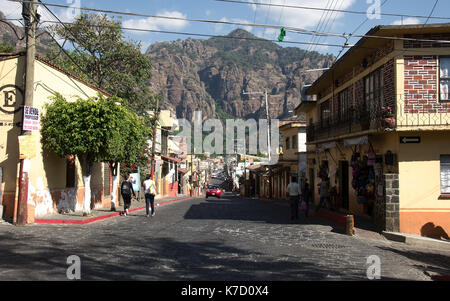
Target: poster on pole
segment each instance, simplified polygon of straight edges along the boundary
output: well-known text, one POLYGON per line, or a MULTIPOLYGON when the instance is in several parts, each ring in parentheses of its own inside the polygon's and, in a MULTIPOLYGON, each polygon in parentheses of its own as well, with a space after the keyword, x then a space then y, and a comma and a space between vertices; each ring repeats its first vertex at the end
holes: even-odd
POLYGON ((138 168, 138 173, 134 173, 129 175, 132 177, 131 181, 133 188, 133 189, 135 192, 139 192, 140 190, 141 183, 140 178, 140 171, 138 168))
POLYGON ((27 106, 24 107, 23 120, 23 131, 39 131, 39 109, 27 106))

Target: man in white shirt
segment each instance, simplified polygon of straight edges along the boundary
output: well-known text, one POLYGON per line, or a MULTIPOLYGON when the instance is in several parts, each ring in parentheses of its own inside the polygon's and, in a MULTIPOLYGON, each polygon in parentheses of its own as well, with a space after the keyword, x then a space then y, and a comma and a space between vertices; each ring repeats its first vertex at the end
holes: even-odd
POLYGON ((287 193, 289 197, 290 201, 291 213, 291 220, 300 218, 299 217, 298 213, 299 209, 299 200, 301 191, 300 186, 297 182, 297 178, 296 177, 292 177, 291 183, 287 186, 287 193))
POLYGON ((151 205, 151 213, 153 217, 155 215, 154 200, 156 193, 156 186, 154 181, 152 180, 150 175, 147 175, 146 179, 143 183, 145 195, 146 203, 146 215, 148 218, 150 214, 149 205, 151 205))

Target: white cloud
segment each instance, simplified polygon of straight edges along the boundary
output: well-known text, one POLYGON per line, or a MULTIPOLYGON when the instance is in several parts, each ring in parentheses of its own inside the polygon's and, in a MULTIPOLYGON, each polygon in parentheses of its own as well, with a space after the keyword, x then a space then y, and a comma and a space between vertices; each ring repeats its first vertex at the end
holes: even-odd
MULTIPOLYGON (((6 19, 21 19, 22 17, 21 12, 22 14, 22 7, 20 3, 15 2, 11 2, 7 0, 0 0, 0 11, 4 14, 6 19)), ((21 24, 16 21, 11 22, 15 24, 19 25, 21 24)))
MULTIPOLYGON (((73 0, 72 2, 68 3, 72 8, 56 9, 48 8, 63 22, 72 22, 77 14, 81 13, 79 9, 80 6, 80 0, 73 0)), ((17 2, 13 2, 6 0, 0 0, 0 11, 4 14, 7 19, 22 19, 22 4, 17 2)), ((55 22, 58 20, 42 6, 38 6, 38 13, 40 16, 40 20, 44 27, 53 23, 44 23, 47 21, 55 22)), ((23 26, 17 21, 10 21, 16 25, 23 26)))
POLYGON ((409 17, 402 20, 398 20, 394 21, 391 25, 408 25, 419 24, 421 23, 419 19, 414 17, 409 17))
MULTIPOLYGON (((241 28, 249 32, 253 30, 252 26, 239 25, 229 24, 223 24, 219 23, 215 25, 215 33, 218 34, 226 34, 237 28, 241 28)), ((222 22, 227 22, 245 24, 250 24, 250 22, 246 20, 235 18, 228 19, 230 18, 228 18, 224 17, 219 20, 222 22)))
MULTIPOLYGON (((344 13, 340 12, 328 12, 320 10, 302 9, 297 8, 276 6, 258 5, 252 5, 252 10, 256 10, 257 22, 255 23, 264 23, 265 20, 268 19, 267 23, 291 27, 313 29, 318 25, 321 20, 322 15, 326 18, 330 20, 328 24, 331 25, 333 19, 338 20, 344 16, 344 13)), ((328 0, 255 0, 254 2, 259 3, 292 6, 296 6, 318 8, 327 8, 328 0)), ((343 0, 329 8, 337 10, 343 10, 347 9, 354 4, 357 0, 343 0)))
MULTIPOLYGON (((188 21, 184 20, 157 18, 149 17, 147 18, 131 19, 123 21, 123 26, 129 28, 134 28, 148 30, 179 30, 184 28, 188 25, 188 21)), ((165 11, 157 14, 159 16, 171 17, 178 18, 186 18, 186 15, 176 11, 165 11)))

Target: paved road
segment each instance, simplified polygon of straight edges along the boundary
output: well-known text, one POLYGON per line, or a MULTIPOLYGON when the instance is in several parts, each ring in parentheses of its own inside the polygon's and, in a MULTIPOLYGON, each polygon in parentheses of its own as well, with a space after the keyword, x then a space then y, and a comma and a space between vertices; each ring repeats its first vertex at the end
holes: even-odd
POLYGON ((393 242, 346 236, 337 232, 326 222, 312 218, 293 223, 289 219, 289 208, 256 200, 241 199, 227 192, 225 198, 193 199, 158 207, 156 217, 145 218, 145 210, 134 213, 127 217, 118 217, 83 226, 63 225, 32 225, 23 228, 0 224, 0 280, 66 280, 67 257, 74 254, 81 259, 81 280, 196 280, 233 281, 338 280, 367 280, 367 258, 372 255, 378 255, 381 261, 381 276, 383 280, 430 280, 424 271, 432 269, 450 274, 450 254, 414 249, 393 242))

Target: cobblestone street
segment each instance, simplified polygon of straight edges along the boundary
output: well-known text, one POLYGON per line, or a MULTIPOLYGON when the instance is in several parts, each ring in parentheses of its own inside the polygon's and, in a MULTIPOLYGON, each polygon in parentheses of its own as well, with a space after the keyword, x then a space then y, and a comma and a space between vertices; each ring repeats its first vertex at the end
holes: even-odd
POLYGON ((257 200, 241 199, 229 193, 221 199, 191 199, 156 207, 156 215, 151 218, 145 218, 145 210, 137 211, 126 217, 120 216, 85 225, 36 225, 17 227, 4 223, 0 223, 0 280, 67 280, 67 256, 76 255, 81 258, 81 280, 152 280, 261 281, 333 280, 367 280, 368 256, 375 255, 381 259, 381 280, 430 280, 429 272, 450 273, 450 253, 442 251, 415 248, 383 239, 364 236, 347 237, 326 221, 312 217, 294 222, 289 221, 289 208, 257 200))

